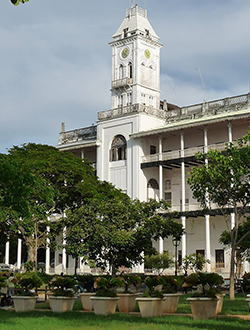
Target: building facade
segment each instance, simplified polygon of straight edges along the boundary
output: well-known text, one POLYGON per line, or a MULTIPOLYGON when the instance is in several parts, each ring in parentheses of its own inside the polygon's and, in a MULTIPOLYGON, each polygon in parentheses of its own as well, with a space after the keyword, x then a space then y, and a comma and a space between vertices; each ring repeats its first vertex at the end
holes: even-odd
MULTIPOLYGON (((111 182, 131 197, 146 201, 152 198, 167 200, 171 206, 170 211, 178 211, 180 215, 179 219, 186 231, 178 248, 179 261, 187 255, 193 253, 201 253, 212 262, 207 265, 207 271, 216 271, 227 277, 229 273, 229 251, 219 243, 220 233, 228 227, 220 211, 216 209, 204 216, 186 181, 192 166, 200 166, 195 157, 196 152, 206 153, 210 149, 224 150, 226 142, 232 142, 246 134, 249 128, 250 112, 250 94, 246 94, 184 107, 174 105, 160 99, 160 50, 162 46, 157 35, 148 20, 146 11, 136 5, 126 11, 126 16, 110 43, 112 53, 111 110, 98 112, 97 125, 66 131, 63 123, 57 147, 62 151, 70 151, 77 157, 86 158, 93 162, 99 179, 111 182)), ((59 272, 74 268, 75 261, 66 256, 65 251, 57 251, 53 257, 54 262, 53 269, 59 272)), ((174 255, 174 247, 171 239, 154 243, 159 253, 167 250, 174 255)), ((49 248, 46 252, 46 272, 51 271, 51 258, 49 248)), ((85 272, 90 270, 79 263, 78 272, 85 272)), ((241 271, 249 271, 248 263, 245 262, 241 271)), ((139 266, 134 271, 140 272, 144 269, 139 266)), ((234 222, 234 215, 232 213, 230 227, 234 222)))
MULTIPOLYGON (((115 34, 111 43, 112 55, 111 110, 99 112, 97 125, 66 132, 63 124, 58 145, 58 149, 71 151, 78 157, 87 158, 93 162, 96 168, 97 176, 102 180, 107 180, 128 194, 132 199, 138 198, 144 202, 150 198, 165 199, 172 205, 170 211, 180 211, 180 219, 186 232, 179 247, 178 255, 179 261, 187 255, 195 252, 203 254, 212 263, 207 265, 207 270, 220 272, 226 277, 229 273, 229 251, 219 243, 219 236, 222 231, 228 228, 222 215, 219 210, 212 210, 211 214, 203 215, 200 206, 193 197, 187 182, 187 178, 192 167, 199 165, 195 157, 196 152, 206 153, 210 149, 224 150, 226 142, 232 142, 246 134, 249 128, 250 110, 250 94, 246 94, 184 107, 179 107, 160 100, 160 50, 162 46, 159 42, 159 38, 152 27, 147 18, 147 11, 137 6, 127 10, 125 19, 115 34)), ((158 252, 168 251, 174 253, 174 247, 171 239, 155 242, 158 252)), ((248 264, 244 263, 242 271, 248 271, 248 264)), ((234 214, 231 214, 231 226, 233 226, 234 214)))

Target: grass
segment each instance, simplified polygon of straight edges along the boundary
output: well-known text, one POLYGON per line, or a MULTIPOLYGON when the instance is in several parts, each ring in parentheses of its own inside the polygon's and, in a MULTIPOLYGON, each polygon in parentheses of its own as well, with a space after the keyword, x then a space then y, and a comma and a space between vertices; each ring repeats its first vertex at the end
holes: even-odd
MULTIPOLYGON (((98 316, 91 313, 82 312, 81 301, 76 301, 74 307, 74 311, 62 314, 58 314, 48 311, 48 303, 40 303, 36 305, 37 310, 27 313, 16 313, 13 311, 8 311, 0 310, 0 330, 83 330, 115 330, 119 329, 124 330, 190 330, 230 330, 234 329, 241 330, 250 330, 250 324, 249 320, 245 320, 223 316, 219 318, 207 320, 193 320, 192 317, 178 315, 178 313, 182 313, 186 314, 191 313, 190 307, 186 300, 187 295, 180 298, 179 306, 176 314, 155 318, 142 318, 137 315, 129 315, 117 313, 109 316, 98 316)), ((223 315, 249 314, 249 309, 248 304, 242 294, 236 294, 236 301, 230 301, 226 295, 222 312, 223 315)))

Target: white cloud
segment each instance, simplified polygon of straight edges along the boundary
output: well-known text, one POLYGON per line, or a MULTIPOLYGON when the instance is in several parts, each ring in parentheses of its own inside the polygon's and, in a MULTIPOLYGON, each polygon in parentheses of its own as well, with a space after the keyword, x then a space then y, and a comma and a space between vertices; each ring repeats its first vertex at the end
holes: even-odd
MULTIPOLYGON (((66 120, 66 129, 72 129, 91 125, 97 118, 97 112, 107 110, 110 106, 111 49, 108 43, 124 18, 129 1, 73 0, 31 0, 26 4, 15 7, 6 0, 0 4, 0 96, 0 153, 14 144, 31 142, 57 144, 61 122, 66 120)), ((161 83, 162 99, 166 98, 168 102, 183 105, 202 102, 206 95, 196 68, 199 67, 206 86, 208 98, 214 99, 248 92, 248 83, 250 79, 249 59, 250 55, 249 35, 250 25, 250 0, 212 0, 208 2, 197 0, 153 0, 147 0, 148 18, 163 43, 161 63, 162 70, 161 83)), ((137 0, 138 5, 144 7, 145 0, 137 0)))

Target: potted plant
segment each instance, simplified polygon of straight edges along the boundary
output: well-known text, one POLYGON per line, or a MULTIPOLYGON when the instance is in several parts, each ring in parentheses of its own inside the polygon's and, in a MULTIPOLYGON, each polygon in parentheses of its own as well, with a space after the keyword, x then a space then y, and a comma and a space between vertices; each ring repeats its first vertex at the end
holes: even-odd
POLYGON ((54 312, 64 312, 73 310, 74 302, 76 298, 74 294, 74 287, 76 283, 75 279, 73 278, 61 276, 57 276, 50 281, 50 286, 54 288, 52 289, 53 295, 49 297, 50 303, 51 303, 51 307, 54 312))
POLYGON ((180 294, 177 293, 177 289, 178 283, 177 279, 173 276, 161 276, 160 281, 162 285, 162 290, 164 299, 163 302, 163 307, 162 312, 165 313, 175 313, 177 309, 179 300, 180 294))
POLYGON ((12 297, 13 299, 15 310, 17 312, 24 312, 33 310, 35 307, 36 302, 38 297, 36 293, 36 289, 42 285, 42 280, 33 272, 27 272, 25 273, 15 277, 13 281, 15 285, 16 290, 16 294, 12 297))
POLYGON ((190 304, 194 320, 195 319, 203 319, 210 318, 214 317, 216 313, 217 303, 219 300, 216 295, 220 292, 218 288, 223 282, 223 277, 216 273, 206 273, 198 272, 189 275, 186 279, 187 283, 191 284, 193 286, 197 286, 198 290, 194 293, 192 297, 186 299, 190 302, 190 304))
POLYGON ((95 314, 99 315, 103 315, 114 314, 115 312, 117 303, 120 298, 117 296, 116 292, 116 288, 120 286, 123 286, 124 284, 122 280, 118 278, 114 278, 98 277, 95 282, 95 284, 97 291, 95 295, 89 298, 92 302, 93 307, 95 314))
POLYGON ((135 299, 138 303, 140 311, 141 316, 143 317, 147 317, 162 316, 162 310, 163 294, 161 290, 161 289, 158 290, 157 288, 161 288, 162 286, 161 282, 160 277, 151 277, 147 276, 144 282, 148 289, 149 290, 144 293, 142 297, 139 297, 135 299))
POLYGON ((119 278, 123 281, 124 285, 124 290, 123 292, 118 294, 119 299, 118 302, 118 307, 120 312, 123 312, 128 313, 133 311, 135 307, 136 303, 135 299, 137 296, 138 285, 141 283, 141 277, 137 275, 123 275, 123 276, 119 278))

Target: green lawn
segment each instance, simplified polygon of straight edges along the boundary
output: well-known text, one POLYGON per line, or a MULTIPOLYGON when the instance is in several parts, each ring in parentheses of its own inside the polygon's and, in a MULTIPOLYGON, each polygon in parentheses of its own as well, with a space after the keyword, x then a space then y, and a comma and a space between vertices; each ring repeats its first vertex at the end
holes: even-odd
MULTIPOLYGON (((186 297, 182 296, 180 300, 178 311, 175 315, 155 318, 142 318, 137 315, 129 315, 117 313, 113 315, 105 317, 95 315, 91 313, 82 312, 80 300, 75 302, 74 311, 61 314, 57 314, 47 310, 49 304, 45 303, 40 303, 36 306, 39 310, 27 313, 16 313, 13 311, 8 311, 0 310, 0 330, 82 330, 80 329, 93 330, 101 329, 110 330, 165 330, 217 330, 241 330, 250 329, 250 321, 235 318, 223 317, 207 320, 198 320, 194 321, 191 317, 178 315, 178 313, 191 313, 190 308, 186 301, 186 297)), ((250 314, 248 304, 242 294, 237 294, 235 301, 229 301, 228 297, 225 298, 223 310, 223 314, 250 314)))

